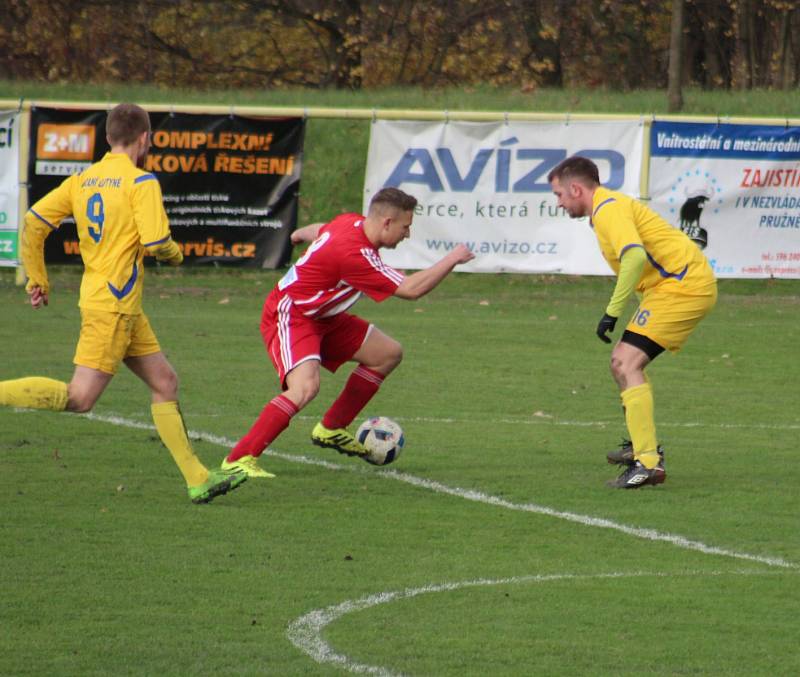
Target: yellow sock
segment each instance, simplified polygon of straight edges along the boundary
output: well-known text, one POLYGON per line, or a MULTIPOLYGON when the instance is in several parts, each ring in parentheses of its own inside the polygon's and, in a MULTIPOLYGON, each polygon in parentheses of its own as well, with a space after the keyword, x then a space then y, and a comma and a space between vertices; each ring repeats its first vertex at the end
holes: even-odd
POLYGON ((626 423, 633 446, 634 458, 639 461, 648 468, 653 468, 658 464, 657 443, 654 419, 654 402, 651 384, 647 382, 627 389, 621 393, 622 401, 625 413, 626 423))
POLYGON ((62 411, 66 408, 68 396, 66 383, 45 377, 27 377, 19 379, 0 382, 0 404, 7 406, 62 411))
MULTIPOLYGON (((641 453, 638 459, 648 468, 652 468, 656 466, 661 459, 661 458, 656 451, 649 451, 641 453)), ((644 377, 648 386, 650 387, 651 400, 652 402, 652 381, 648 372, 643 372, 644 377)), ((651 417, 654 421, 654 417, 651 413, 651 417)), ((655 436, 655 429, 653 433, 655 436)))
POLYGON ((208 471, 195 454, 188 437, 183 419, 177 401, 152 403, 151 412, 156 428, 163 443, 167 447, 189 486, 197 486, 207 481, 208 477, 208 471))

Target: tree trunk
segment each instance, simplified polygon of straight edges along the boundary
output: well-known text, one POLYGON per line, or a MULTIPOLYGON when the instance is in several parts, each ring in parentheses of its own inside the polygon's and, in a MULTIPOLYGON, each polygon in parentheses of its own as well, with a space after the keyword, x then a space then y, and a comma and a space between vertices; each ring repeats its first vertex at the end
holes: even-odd
POLYGON ((683 105, 682 90, 682 66, 683 18, 684 0, 672 0, 672 12, 670 42, 668 74, 668 112, 677 112, 681 110, 683 105))
POLYGON ((734 70, 735 74, 736 84, 739 89, 749 89, 753 86, 750 42, 751 38, 750 29, 750 8, 747 0, 742 0, 737 4, 735 21, 737 34, 735 60, 736 66, 734 70))
POLYGON ((789 60, 790 56, 789 45, 790 36, 789 31, 789 12, 785 9, 781 14, 779 31, 780 39, 780 43, 778 46, 778 68, 777 83, 780 88, 784 90, 789 88, 788 72, 789 68, 789 60))
POLYGON ((731 85, 730 62, 732 51, 727 34, 733 17, 728 6, 721 4, 709 3, 699 15, 700 19, 704 53, 705 85, 706 89, 727 88, 731 85))
POLYGON ((522 0, 515 8, 515 15, 524 32, 529 49, 528 64, 550 62, 551 70, 535 72, 535 77, 541 85, 548 87, 559 87, 563 86, 561 63, 560 45, 557 37, 552 35, 545 35, 543 31, 545 24, 543 8, 544 3, 527 0, 522 0))

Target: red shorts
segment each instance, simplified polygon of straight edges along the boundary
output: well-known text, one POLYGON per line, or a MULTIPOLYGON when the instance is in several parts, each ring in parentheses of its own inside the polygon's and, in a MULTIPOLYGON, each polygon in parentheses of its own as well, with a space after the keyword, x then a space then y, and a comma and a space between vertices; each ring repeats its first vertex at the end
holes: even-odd
POLYGON ((306 317, 297 312, 281 312, 280 308, 273 312, 267 311, 262 315, 261 331, 267 351, 284 388, 286 375, 296 366, 307 360, 318 360, 325 369, 334 372, 343 364, 351 359, 364 343, 372 327, 367 321, 344 312, 329 318, 315 319, 306 317))

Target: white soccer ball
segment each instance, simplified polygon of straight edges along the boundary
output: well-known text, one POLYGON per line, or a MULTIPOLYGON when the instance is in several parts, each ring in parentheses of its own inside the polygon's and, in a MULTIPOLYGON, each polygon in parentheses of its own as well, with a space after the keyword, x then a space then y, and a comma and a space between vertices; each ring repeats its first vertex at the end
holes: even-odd
POLYGON ((400 456, 405 442, 403 430, 398 423, 386 417, 380 416, 366 419, 359 427, 356 434, 357 440, 369 451, 364 460, 375 465, 386 465, 392 463, 400 456))

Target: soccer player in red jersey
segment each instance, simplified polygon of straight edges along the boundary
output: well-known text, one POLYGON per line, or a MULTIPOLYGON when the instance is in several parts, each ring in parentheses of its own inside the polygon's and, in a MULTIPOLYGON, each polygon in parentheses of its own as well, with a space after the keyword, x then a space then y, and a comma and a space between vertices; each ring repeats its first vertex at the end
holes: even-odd
POLYGON ((311 224, 292 233, 292 243, 313 242, 266 298, 261 321, 261 330, 267 350, 280 378, 283 392, 268 403, 250 430, 235 446, 222 463, 222 469, 244 471, 251 477, 273 477, 259 466, 256 459, 289 424, 292 418, 318 394, 320 379, 320 365, 332 372, 349 360, 358 363, 341 393, 312 431, 312 443, 351 456, 363 456, 367 451, 347 429, 402 359, 402 347, 398 342, 361 318, 345 312, 364 293, 377 302, 393 296, 405 299, 417 299, 434 289, 457 265, 470 261, 475 256, 465 245, 459 245, 430 267, 407 276, 385 264, 379 256, 379 248, 393 248, 409 236, 416 199, 396 188, 383 188, 373 196, 366 216, 354 213, 341 214, 326 224, 311 224))

